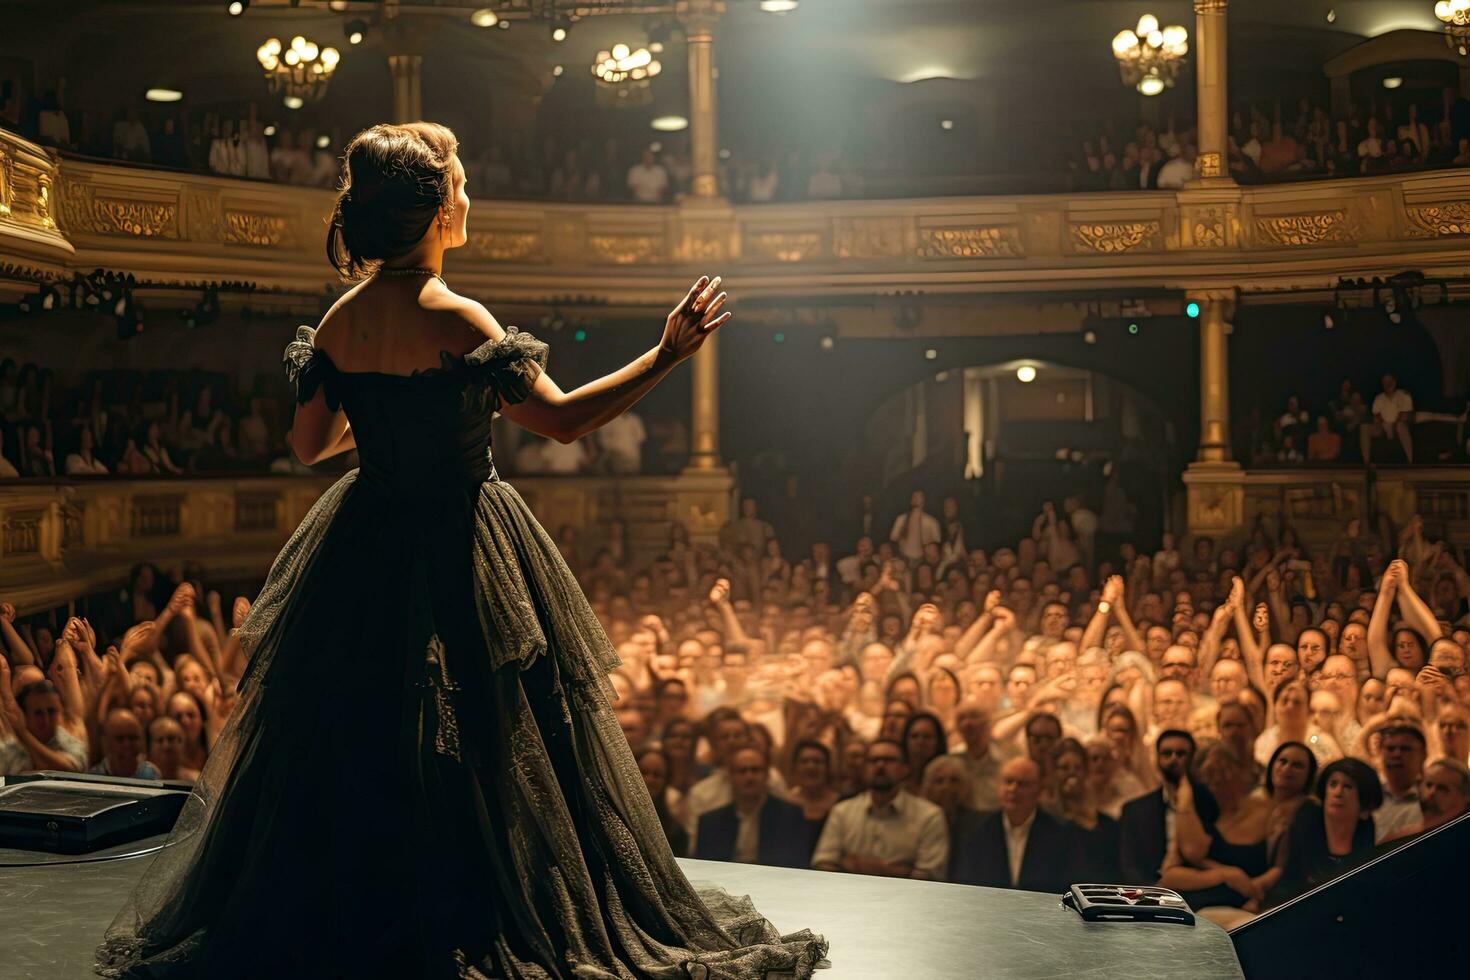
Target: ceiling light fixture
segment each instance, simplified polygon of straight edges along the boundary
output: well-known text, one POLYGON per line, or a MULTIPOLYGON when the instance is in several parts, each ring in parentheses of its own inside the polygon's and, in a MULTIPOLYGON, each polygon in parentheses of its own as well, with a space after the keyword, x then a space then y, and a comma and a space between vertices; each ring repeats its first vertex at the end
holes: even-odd
POLYGON ((1146 14, 1139 19, 1135 29, 1121 31, 1113 38, 1112 47, 1123 83, 1132 86, 1145 96, 1153 96, 1174 85, 1183 63, 1184 56, 1188 51, 1188 32, 1184 27, 1176 25, 1161 28, 1157 16, 1146 14))
POLYGON ((151 102, 166 103, 179 102, 183 97, 183 93, 179 90, 164 88, 150 88, 145 93, 145 99, 151 102))
POLYGON ((652 129, 662 132, 677 132, 686 129, 689 124, 686 117, 675 115, 667 115, 655 118, 651 123, 652 129))
POLYGON ((250 0, 232 0, 227 5, 227 11, 230 16, 240 16, 248 9, 250 0))
POLYGON ((368 30, 368 24, 363 19, 354 19, 344 23, 344 35, 349 44, 358 46, 364 39, 368 30))
POLYGON ((799 6, 799 0, 761 0, 760 4, 760 8, 763 12, 781 14, 795 11, 799 6))
POLYGON ((475 11, 470 15, 470 19, 473 24, 478 27, 487 28, 496 26, 500 21, 499 15, 492 9, 488 8, 483 8, 475 11))
POLYGON ((1036 367, 1029 365, 1022 365, 1017 369, 1016 374, 1018 381, 1025 383, 1030 383, 1034 381, 1037 375, 1036 367))

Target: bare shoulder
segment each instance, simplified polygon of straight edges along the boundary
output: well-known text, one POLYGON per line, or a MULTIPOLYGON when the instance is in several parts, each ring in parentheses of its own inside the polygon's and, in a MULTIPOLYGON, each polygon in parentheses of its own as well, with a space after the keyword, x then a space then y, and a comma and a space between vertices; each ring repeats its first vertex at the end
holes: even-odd
POLYGON ((316 327, 313 346, 333 356, 338 333, 345 332, 352 318, 352 302, 368 284, 369 280, 363 280, 354 285, 338 298, 323 316, 316 327))
POLYGON ((458 294, 446 288, 441 288, 431 297, 426 297, 424 303, 425 309, 436 313, 451 330, 462 330, 467 328, 478 334, 481 340, 499 341, 505 338, 507 332, 484 305, 473 299, 458 294))

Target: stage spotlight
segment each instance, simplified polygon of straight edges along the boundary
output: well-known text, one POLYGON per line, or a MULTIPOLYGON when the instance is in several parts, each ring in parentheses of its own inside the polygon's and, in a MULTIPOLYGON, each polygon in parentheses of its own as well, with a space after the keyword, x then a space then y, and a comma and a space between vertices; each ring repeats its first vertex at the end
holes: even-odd
POLYGON ((1097 334, 1091 329, 1084 331, 1083 336, 1084 343, 1091 345, 1097 343, 1097 334))
POLYGON ((274 124, 269 124, 263 128, 263 134, 267 137, 271 137, 275 136, 278 130, 274 124))
POLYGON ((821 349, 831 351, 835 346, 835 341, 833 337, 829 336, 822 336, 819 343, 821 349))
POLYGON ((1028 365, 1023 365, 1017 369, 1016 374, 1018 381, 1025 383, 1030 383, 1035 380, 1037 373, 1035 367, 1028 365))
POLYGON ((927 360, 934 360, 938 358, 938 353, 936 349, 930 348, 924 351, 924 358, 927 360))
POLYGON ((1186 304, 1185 311, 1186 315, 1191 319, 1198 318, 1200 314, 1200 305, 1196 302, 1192 301, 1186 304))
POLYGON ((677 132, 686 129, 689 124, 686 117, 675 115, 667 115, 655 118, 651 123, 652 129, 662 132, 677 132))
POLYGON ((230 16, 241 16, 248 8, 251 0, 232 0, 227 5, 227 11, 230 16))
POLYGON ((1399 76, 1392 76, 1383 78, 1382 84, 1385 89, 1392 90, 1401 87, 1403 82, 1403 78, 1399 76))
POLYGON ((327 149, 330 145, 330 136, 326 134, 321 134, 316 139, 315 146, 320 149, 327 149))
POLYGON ((329 0, 328 5, 330 9, 336 12, 345 12, 350 6, 349 0, 329 0))
POLYGON ((512 23, 508 20, 501 19, 498 24, 498 28, 502 30, 508 30, 512 23))
POLYGON ((559 64, 554 67, 552 72, 555 77, 561 77, 564 72, 564 66, 559 64))
POLYGON ((799 0, 761 0, 760 5, 761 10, 768 13, 786 13, 798 9, 799 4, 799 0))
POLYGON ((148 89, 145 93, 145 100, 150 102, 167 103, 178 102, 183 98, 183 94, 180 90, 156 87, 148 89))
POLYGON ((563 18, 552 21, 551 32, 551 39, 555 42, 564 42, 568 36, 571 25, 570 21, 563 18))
POLYGON ((471 22, 476 26, 484 28, 493 27, 500 23, 500 19, 498 15, 493 9, 487 8, 483 8, 475 11, 470 15, 471 22))
POLYGON ((356 45, 363 41, 368 31, 368 24, 363 19, 354 19, 344 23, 344 35, 349 44, 356 45))
POLYGON ((954 120, 946 118, 946 119, 941 120, 940 125, 943 130, 950 131, 954 129, 955 125, 954 120))
POLYGON ((301 97, 293 95, 286 95, 283 100, 283 105, 288 109, 297 110, 303 107, 305 103, 301 97))

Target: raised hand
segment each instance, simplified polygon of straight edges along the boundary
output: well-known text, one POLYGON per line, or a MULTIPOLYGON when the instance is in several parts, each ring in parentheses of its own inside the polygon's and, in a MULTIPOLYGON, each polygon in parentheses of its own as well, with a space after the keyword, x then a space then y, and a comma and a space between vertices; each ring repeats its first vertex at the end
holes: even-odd
POLYGON ((167 608, 176 615, 193 617, 194 609, 195 593, 193 587, 190 583, 186 582, 177 587, 167 603, 167 608))
POLYGON ((720 605, 728 601, 731 588, 731 584, 729 580, 725 578, 718 578, 709 594, 708 599, 711 604, 720 605))
POLYGON ((1253 619, 1253 627, 1259 633, 1265 633, 1269 627, 1270 622, 1269 609, 1265 603, 1258 603, 1255 609, 1253 619))
POLYGON ((121 647, 122 659, 126 662, 144 656, 151 643, 155 628, 155 622, 150 620, 142 622, 128 629, 124 635, 121 647))
POLYGON ((232 608, 232 624, 234 628, 238 629, 243 623, 251 608, 251 604, 249 600, 242 596, 235 599, 232 608))
POLYGON ((1115 605, 1121 601, 1125 593, 1125 582, 1121 575, 1112 575, 1105 582, 1102 593, 1102 600, 1107 602, 1111 605, 1115 605))
POLYGON ((212 589, 207 592, 206 599, 206 604, 208 609, 212 616, 219 616, 221 613, 221 597, 218 591, 212 589))
POLYGON ((0 601, 0 620, 7 622, 13 623, 16 617, 16 609, 12 603, 0 601))
POLYGON ((986 595, 983 604, 982 612, 986 614, 992 613, 1000 602, 1002 598, 1002 592, 997 589, 992 589, 986 595))
POLYGON ((697 280, 683 299, 667 317, 665 329, 659 347, 664 352, 682 360, 694 354, 712 332, 730 319, 730 312, 719 313, 727 298, 727 293, 717 291, 722 280, 719 276, 712 278, 705 276, 697 280))
POLYGON ((1226 605, 1232 610, 1238 607, 1243 603, 1244 599, 1245 588, 1242 580, 1238 575, 1232 578, 1232 583, 1229 595, 1226 601, 1226 605))

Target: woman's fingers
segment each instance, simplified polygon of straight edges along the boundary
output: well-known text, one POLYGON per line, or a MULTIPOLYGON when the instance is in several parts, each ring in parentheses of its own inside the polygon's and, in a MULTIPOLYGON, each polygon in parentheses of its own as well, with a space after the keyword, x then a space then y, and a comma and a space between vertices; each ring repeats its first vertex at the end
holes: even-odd
POLYGON ((703 319, 707 322, 721 309, 728 297, 727 293, 721 292, 702 312, 703 319))
POLYGON ((701 331, 706 334, 711 333, 729 320, 732 316, 732 312, 725 312, 713 320, 706 323, 701 326, 701 331))
POLYGON ((700 292, 692 307, 695 312, 703 315, 710 300, 718 288, 723 277, 717 276, 708 281, 705 287, 700 292))
POLYGON ((689 291, 674 310, 675 314, 681 313, 687 308, 691 307, 695 300, 708 283, 710 279, 706 276, 701 276, 693 285, 689 291))

